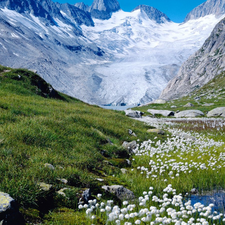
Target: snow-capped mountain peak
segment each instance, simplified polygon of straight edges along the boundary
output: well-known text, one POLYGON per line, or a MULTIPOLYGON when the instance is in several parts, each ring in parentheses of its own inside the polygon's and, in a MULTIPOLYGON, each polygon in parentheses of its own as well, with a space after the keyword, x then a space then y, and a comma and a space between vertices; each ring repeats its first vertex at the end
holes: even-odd
POLYGON ((94 0, 93 4, 91 6, 91 10, 105 11, 110 12, 115 12, 119 10, 120 8, 120 6, 117 0, 94 0))
POLYGON ((91 14, 93 18, 101 19, 103 20, 108 19, 110 18, 112 13, 118 11, 120 8, 120 6, 117 0, 94 0, 93 4, 90 6, 89 11, 91 14))
POLYGON ((133 11, 135 11, 139 9, 144 11, 147 15, 149 19, 156 21, 158 23, 162 23, 171 21, 167 16, 166 14, 165 14, 153 7, 145 5, 140 5, 136 7, 133 11))

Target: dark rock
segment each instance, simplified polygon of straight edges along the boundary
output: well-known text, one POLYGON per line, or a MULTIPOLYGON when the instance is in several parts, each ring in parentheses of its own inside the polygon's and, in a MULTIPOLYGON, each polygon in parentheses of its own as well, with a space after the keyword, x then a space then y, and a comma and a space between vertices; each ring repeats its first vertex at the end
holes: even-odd
POLYGON ((137 148, 137 144, 136 141, 128 142, 124 141, 122 145, 124 148, 128 150, 129 154, 134 154, 134 150, 137 148))
POLYGON ((120 185, 114 185, 110 186, 102 186, 102 188, 106 191, 115 195, 118 199, 123 200, 131 200, 135 198, 135 196, 133 192, 128 189, 127 189, 120 185))
POLYGON ((82 200, 86 203, 88 203, 89 199, 90 201, 91 194, 91 190, 90 189, 86 189, 82 194, 82 200))
POLYGON ((139 111, 129 110, 125 110, 125 112, 126 116, 134 118, 143 118, 141 117, 145 114, 143 112, 139 111))

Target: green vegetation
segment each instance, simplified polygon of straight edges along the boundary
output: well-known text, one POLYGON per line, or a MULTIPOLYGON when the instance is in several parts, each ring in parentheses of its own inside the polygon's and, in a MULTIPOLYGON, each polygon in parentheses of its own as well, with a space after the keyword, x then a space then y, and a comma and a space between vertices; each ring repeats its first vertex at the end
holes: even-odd
POLYGON ((122 146, 123 141, 146 140, 152 136, 145 131, 151 127, 144 125, 138 121, 132 120, 126 117, 123 112, 119 112, 107 110, 86 104, 78 100, 57 92, 48 84, 37 75, 30 71, 22 69, 13 69, 0 66, 0 125, 0 172, 1 176, 0 187, 0 191, 9 193, 20 204, 22 212, 27 220, 37 222, 42 220, 44 215, 50 210, 56 209, 60 207, 66 207, 76 209, 78 200, 81 196, 82 191, 86 188, 91 188, 93 196, 102 191, 101 186, 105 184, 127 184, 112 176, 121 173, 120 167, 129 167, 125 159, 130 157, 127 151, 122 146), (71 188, 72 191, 68 192, 69 200, 55 193, 63 188, 71 188), (52 185, 52 188, 48 191, 41 190, 38 184, 41 182, 52 185), (128 129, 132 129, 136 133, 137 137, 129 135, 128 129), (53 165, 55 169, 51 169, 45 166, 46 163, 53 165), (65 179, 69 182, 65 184, 58 179, 65 179), (96 178, 103 178, 103 182, 97 181, 96 178))

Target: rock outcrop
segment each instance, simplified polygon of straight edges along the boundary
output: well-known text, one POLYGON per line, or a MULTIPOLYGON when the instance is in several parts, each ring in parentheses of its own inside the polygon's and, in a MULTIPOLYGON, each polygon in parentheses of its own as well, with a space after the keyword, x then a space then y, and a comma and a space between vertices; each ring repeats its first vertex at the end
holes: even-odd
POLYGON ((216 26, 212 32, 210 36, 205 42, 202 47, 183 64, 178 73, 168 84, 159 97, 167 100, 176 98, 184 96, 204 85, 207 83, 217 75, 219 75, 225 68, 225 47, 224 43, 225 37, 225 19, 222 19, 216 26))
POLYGON ((135 198, 135 196, 133 192, 120 185, 114 185, 110 186, 102 186, 102 187, 104 190, 109 192, 110 193, 114 194, 118 199, 123 200, 131 200, 135 198))

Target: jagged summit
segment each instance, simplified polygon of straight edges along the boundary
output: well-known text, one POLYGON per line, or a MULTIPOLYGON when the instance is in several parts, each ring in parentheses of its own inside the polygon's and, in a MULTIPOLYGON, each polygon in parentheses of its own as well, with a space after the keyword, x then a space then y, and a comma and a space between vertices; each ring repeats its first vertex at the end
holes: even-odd
POLYGON ((185 22, 186 22, 192 19, 195 19, 206 16, 207 15, 213 14, 217 16, 222 16, 220 15, 225 14, 225 0, 208 0, 197 7, 190 12, 186 17, 184 21, 185 22))
POLYGON ((91 6, 91 10, 97 10, 101 11, 114 12, 119 10, 120 8, 120 6, 117 0, 94 0, 93 4, 91 6))
POLYGON ((89 11, 89 9, 90 7, 82 2, 78 2, 80 3, 76 3, 75 6, 80 9, 84 11, 89 11))
POLYGON ((156 21, 158 23, 163 23, 167 21, 170 22, 171 20, 167 17, 168 16, 157 9, 153 7, 145 5, 140 5, 136 7, 133 11, 135 11, 139 9, 143 10, 147 15, 149 18, 150 19, 156 21))
POLYGON ((119 2, 116 0, 94 0, 94 1, 89 10, 92 16, 93 17, 99 19, 108 19, 110 18, 112 13, 118 11, 120 8, 119 2))

